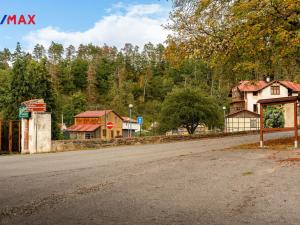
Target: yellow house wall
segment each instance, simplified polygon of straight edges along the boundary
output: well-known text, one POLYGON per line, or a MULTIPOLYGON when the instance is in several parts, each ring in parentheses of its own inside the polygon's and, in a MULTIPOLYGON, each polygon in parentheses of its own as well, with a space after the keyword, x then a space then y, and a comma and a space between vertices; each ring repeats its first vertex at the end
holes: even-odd
POLYGON ((119 136, 121 137, 123 135, 122 132, 122 125, 123 123, 120 117, 118 117, 114 112, 110 112, 106 114, 106 123, 108 122, 112 122, 114 126, 113 127, 112 129, 107 129, 105 123, 105 116, 100 117, 100 123, 102 128, 101 131, 101 139, 105 139, 104 132, 105 134, 105 129, 107 134, 106 139, 110 139, 119 136))

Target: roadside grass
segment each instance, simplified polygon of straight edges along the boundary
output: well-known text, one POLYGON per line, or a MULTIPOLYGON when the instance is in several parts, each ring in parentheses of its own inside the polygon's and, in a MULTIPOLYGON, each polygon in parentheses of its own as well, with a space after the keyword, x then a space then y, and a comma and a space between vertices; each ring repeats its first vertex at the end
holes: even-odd
POLYGON ((254 173, 252 171, 248 171, 241 174, 244 176, 253 175, 254 173))
MULTIPOLYGON (((293 137, 288 137, 290 138, 283 138, 271 140, 264 141, 264 149, 277 150, 289 150, 293 148, 294 146, 294 141, 293 137)), ((230 149, 241 149, 256 150, 261 149, 259 146, 259 142, 255 142, 257 143, 239 145, 232 148, 230 149)))
POLYGON ((3 156, 9 156, 16 155, 20 155, 20 153, 18 152, 14 152, 10 153, 7 151, 0 151, 0 155, 3 156))

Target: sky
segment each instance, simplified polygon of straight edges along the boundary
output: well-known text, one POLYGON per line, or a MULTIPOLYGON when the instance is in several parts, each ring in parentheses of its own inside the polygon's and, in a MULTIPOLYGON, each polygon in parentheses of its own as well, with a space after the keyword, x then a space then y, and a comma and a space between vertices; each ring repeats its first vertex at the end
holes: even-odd
POLYGON ((162 25, 167 23, 171 5, 170 1, 164 0, 137 0, 133 1, 125 0, 43 0, 1 0, 0 22, 4 15, 22 15, 35 14, 35 25, 0 25, 0 37, 1 35, 0 49, 6 48, 15 49, 16 43, 20 42, 23 49, 30 52, 37 43, 48 47, 53 40, 66 46, 71 44, 77 47, 80 44, 87 44, 92 43, 100 46, 105 44, 122 48, 126 42, 142 47, 146 43, 151 42, 155 44, 164 42, 170 31, 164 29, 162 25))

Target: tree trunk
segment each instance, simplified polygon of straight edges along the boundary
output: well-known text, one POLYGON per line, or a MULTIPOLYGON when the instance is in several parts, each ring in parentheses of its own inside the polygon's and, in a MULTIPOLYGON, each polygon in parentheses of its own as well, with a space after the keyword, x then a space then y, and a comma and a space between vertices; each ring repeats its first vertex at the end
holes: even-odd
POLYGON ((194 124, 186 125, 185 127, 190 135, 194 134, 195 131, 199 124, 200 123, 192 123, 194 124))

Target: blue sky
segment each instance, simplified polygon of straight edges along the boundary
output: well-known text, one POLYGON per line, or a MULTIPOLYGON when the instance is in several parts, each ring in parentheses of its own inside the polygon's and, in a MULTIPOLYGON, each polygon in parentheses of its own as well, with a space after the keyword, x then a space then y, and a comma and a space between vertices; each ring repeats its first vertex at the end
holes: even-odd
POLYGON ((59 42, 65 45, 73 44, 77 46, 81 43, 85 44, 90 43, 101 45, 105 43, 109 45, 114 45, 121 48, 127 41, 140 46, 149 41, 155 43, 164 42, 168 33, 161 25, 167 23, 168 16, 171 6, 170 1, 164 0, 137 0, 133 1, 125 0, 121 1, 91 0, 59 0, 5 0, 1 2, 0 16, 14 14, 21 15, 36 14, 36 25, 0 25, 0 35, 3 39, 0 43, 0 49, 7 48, 14 49, 17 41, 21 42, 23 48, 30 51, 35 44, 39 43, 48 46, 53 41, 59 42))

